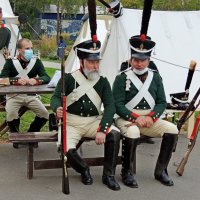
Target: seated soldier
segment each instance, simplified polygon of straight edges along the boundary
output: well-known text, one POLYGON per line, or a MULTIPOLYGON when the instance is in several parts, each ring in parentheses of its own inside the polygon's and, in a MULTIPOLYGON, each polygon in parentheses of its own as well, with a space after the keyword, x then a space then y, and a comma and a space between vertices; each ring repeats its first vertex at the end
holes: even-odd
POLYGON ((162 137, 162 141, 160 151, 154 173, 155 179, 168 186, 173 186, 173 181, 169 176, 167 170, 174 146, 177 140, 178 128, 173 124, 159 118, 165 109, 166 107, 166 99, 162 79, 158 73, 148 69, 151 52, 155 45, 153 41, 148 39, 142 40, 138 37, 133 37, 129 40, 131 47, 131 60, 130 58, 131 68, 128 70, 123 72, 119 75, 116 78, 113 85, 113 95, 115 100, 116 112, 120 117, 116 119, 116 126, 120 129, 123 136, 122 157, 122 167, 121 174, 123 183, 128 186, 134 188, 139 187, 132 172, 132 164, 134 161, 134 157, 140 136, 140 133, 152 137, 162 137))
MULTIPOLYGON (((40 59, 33 57, 32 42, 28 39, 23 38, 18 41, 17 46, 18 50, 18 54, 17 58, 7 59, 5 64, 0 74, 0 78, 9 78, 11 85, 26 85, 28 86, 46 84, 50 82, 50 78, 46 72, 44 67, 40 59)), ((29 95, 23 94, 18 95, 14 94, 6 95, 6 120, 11 132, 19 132, 20 119, 19 116, 19 109, 23 106, 27 107, 34 112, 36 116, 34 120, 29 127, 28 132, 39 132, 40 130, 45 124, 48 120, 49 114, 47 110, 36 94, 29 95)), ((13 143, 13 148, 18 148, 18 143, 13 143)), ((34 145, 37 147, 37 144, 34 145)))
MULTIPOLYGON (((96 144, 100 145, 104 144, 104 164, 102 180, 104 184, 113 190, 119 190, 120 186, 115 179, 115 173, 117 158, 119 150, 120 134, 119 130, 114 126, 112 125, 115 112, 115 107, 110 85, 106 77, 99 76, 100 48, 100 41, 94 44, 92 40, 88 40, 81 43, 74 47, 75 52, 76 51, 80 61, 80 69, 71 73, 65 74, 65 91, 67 106, 67 115, 66 119, 67 129, 67 154, 66 152, 67 159, 71 167, 81 174, 82 183, 86 185, 92 185, 93 180, 90 174, 89 167, 76 151, 76 146, 82 137, 87 137, 95 139, 96 144), (103 116, 101 113, 101 107, 103 103, 104 109, 103 116)), ((57 117, 59 119, 63 117, 63 111, 61 99, 61 81, 60 79, 51 100, 51 106, 57 117)))
MULTIPOLYGON (((154 144, 154 142, 151 137, 145 135, 141 135, 141 136, 139 140, 138 144, 143 143, 154 144)), ((127 70, 127 69, 132 67, 131 64, 131 60, 123 62, 122 62, 120 70, 120 72, 127 70)), ((154 62, 152 61, 150 61, 149 64, 148 68, 154 70, 158 72, 158 70, 154 62)), ((150 37, 147 38, 150 39, 150 37)))

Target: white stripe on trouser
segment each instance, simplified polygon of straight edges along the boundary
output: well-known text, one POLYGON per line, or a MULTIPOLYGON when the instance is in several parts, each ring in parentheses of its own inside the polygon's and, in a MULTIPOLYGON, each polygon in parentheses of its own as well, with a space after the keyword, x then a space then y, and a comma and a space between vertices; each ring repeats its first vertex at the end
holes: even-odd
MULTIPOLYGON (((136 125, 135 125, 128 127, 124 126, 131 123, 121 118, 117 118, 115 121, 116 126, 119 128, 122 134, 123 135, 130 138, 139 138, 141 134, 152 137, 162 137, 164 133, 178 134, 178 130, 176 126, 172 123, 161 119, 159 119, 155 122, 151 128, 140 128, 136 125)), ((140 115, 146 115, 151 111, 149 110, 134 110, 132 111, 140 115)))
MULTIPOLYGON (((101 120, 102 116, 83 117, 80 116, 67 113, 67 118, 66 116, 67 122, 66 120, 67 126, 67 150, 68 150, 72 148, 76 148, 76 146, 82 137, 88 137, 93 139, 96 137, 97 129, 101 120)), ((61 126, 59 126, 58 134, 59 134, 57 145, 59 146, 61 143, 61 139, 60 134, 61 136, 61 126)), ((115 130, 120 131, 116 127, 112 125, 110 128, 109 133, 111 130, 115 130)))

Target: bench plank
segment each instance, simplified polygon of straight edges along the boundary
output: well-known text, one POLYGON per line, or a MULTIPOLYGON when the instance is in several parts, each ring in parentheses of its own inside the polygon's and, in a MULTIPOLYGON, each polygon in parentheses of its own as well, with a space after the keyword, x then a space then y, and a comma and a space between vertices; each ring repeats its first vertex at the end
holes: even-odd
POLYGON ((10 133, 9 136, 9 141, 14 142, 28 143, 35 142, 53 142, 57 141, 57 132, 30 132, 26 133, 10 133))

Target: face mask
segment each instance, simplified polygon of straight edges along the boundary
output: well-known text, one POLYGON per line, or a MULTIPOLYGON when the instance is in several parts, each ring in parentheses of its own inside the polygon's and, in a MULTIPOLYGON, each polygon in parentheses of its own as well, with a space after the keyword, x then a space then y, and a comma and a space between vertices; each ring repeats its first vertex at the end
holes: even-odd
POLYGON ((134 68, 133 71, 135 74, 140 75, 141 75, 148 71, 148 70, 147 66, 146 68, 142 70, 138 70, 134 68))
POLYGON ((33 56, 33 50, 32 49, 28 49, 26 50, 25 50, 24 54, 24 58, 28 61, 30 61, 33 56))

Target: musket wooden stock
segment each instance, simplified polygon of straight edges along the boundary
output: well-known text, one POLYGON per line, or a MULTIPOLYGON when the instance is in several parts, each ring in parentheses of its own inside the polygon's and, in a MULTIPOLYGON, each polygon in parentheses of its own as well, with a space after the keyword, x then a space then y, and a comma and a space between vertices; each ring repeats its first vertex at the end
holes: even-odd
POLYGON ((188 142, 187 152, 186 150, 185 154, 177 168, 176 173, 180 176, 182 176, 184 171, 185 166, 187 162, 191 152, 193 149, 195 145, 197 136, 200 123, 200 113, 199 113, 196 119, 192 134, 191 133, 189 144, 188 142))
POLYGON ((68 173, 66 163, 67 165, 67 158, 65 154, 66 154, 67 150, 67 142, 66 117, 66 103, 65 86, 65 63, 64 56, 65 48, 62 48, 62 53, 61 70, 61 94, 62 100, 63 116, 61 120, 61 150, 62 168, 62 192, 65 194, 69 194, 69 184, 68 173))

